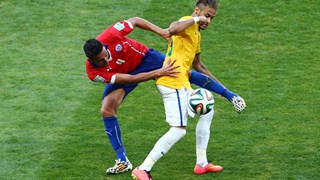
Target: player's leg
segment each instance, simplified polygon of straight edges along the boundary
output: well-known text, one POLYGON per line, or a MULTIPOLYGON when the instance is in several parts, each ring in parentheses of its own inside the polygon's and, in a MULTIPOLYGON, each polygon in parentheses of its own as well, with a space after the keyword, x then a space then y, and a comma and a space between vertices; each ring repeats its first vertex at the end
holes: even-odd
POLYGON ((216 81, 208 76, 203 74, 196 71, 192 71, 191 70, 189 79, 190 83, 197 85, 211 91, 221 95, 229 100, 231 100, 233 96, 237 96, 238 95, 232 92, 216 81))
POLYGON ((229 100, 234 106, 237 112, 240 112, 245 109, 246 105, 245 102, 238 94, 234 93, 226 88, 218 82, 208 76, 201 73, 195 71, 191 71, 190 74, 189 79, 190 83, 194 84, 211 91, 221 95, 229 100))
POLYGON ((100 110, 102 117, 106 130, 106 134, 107 134, 111 144, 116 153, 118 159, 121 159, 122 161, 126 161, 126 157, 124 148, 122 142, 120 127, 116 116, 116 112, 125 94, 125 90, 123 89, 119 89, 112 91, 112 92, 103 98, 102 105, 101 110, 100 110))
POLYGON ((211 124, 214 114, 214 110, 213 110, 208 113, 204 115, 201 115, 198 121, 196 128, 196 165, 194 169, 194 173, 197 174, 203 174, 209 172, 217 172, 222 170, 222 168, 223 167, 214 165, 207 160, 207 147, 209 142, 210 136, 210 128, 211 124))
POLYGON ((115 174, 127 171, 132 170, 132 165, 128 159, 126 155, 125 149, 122 141, 121 132, 116 113, 121 103, 128 93, 129 93, 138 85, 120 85, 108 84, 105 89, 102 102, 101 113, 105 128, 110 142, 114 150, 117 157, 116 162, 114 166, 107 169, 107 173, 115 174))
POLYGON ((173 145, 181 139, 186 133, 186 132, 185 128, 175 127, 171 127, 168 132, 163 135, 156 143, 144 161, 140 166, 135 168, 132 172, 132 176, 136 179, 140 180, 141 179, 147 179, 151 178, 150 172, 155 163, 169 151, 173 145))
MULTIPOLYGON (((118 173, 122 171, 119 168, 123 167, 121 163, 124 162, 124 163, 129 162, 131 167, 132 166, 126 156, 125 149, 122 143, 121 133, 120 128, 116 114, 117 110, 120 105, 122 101, 126 96, 128 94, 138 85, 136 84, 119 85, 113 84, 108 84, 105 89, 103 97, 103 105, 101 111, 103 118, 104 124, 111 144, 116 153, 117 157, 116 164, 115 166, 107 169, 107 173, 118 173)), ((162 67, 163 62, 165 55, 157 51, 150 49, 146 54, 137 68, 129 74, 133 74, 132 75, 144 72, 148 72, 162 67)))
POLYGON ((208 114, 200 116, 196 128, 196 158, 197 164, 203 167, 207 165, 208 164, 206 152, 209 141, 210 135, 210 128, 214 112, 214 110, 213 110, 208 113, 208 114))
POLYGON ((159 91, 163 98, 165 108, 166 116, 166 120, 171 127, 168 132, 161 137, 154 146, 150 153, 149 153, 147 157, 141 165, 133 170, 132 176, 137 179, 148 179, 150 176, 150 172, 155 163, 169 151, 173 145, 181 139, 186 133, 185 127, 187 124, 187 94, 184 89, 180 90, 171 89, 163 86, 157 86, 159 91))

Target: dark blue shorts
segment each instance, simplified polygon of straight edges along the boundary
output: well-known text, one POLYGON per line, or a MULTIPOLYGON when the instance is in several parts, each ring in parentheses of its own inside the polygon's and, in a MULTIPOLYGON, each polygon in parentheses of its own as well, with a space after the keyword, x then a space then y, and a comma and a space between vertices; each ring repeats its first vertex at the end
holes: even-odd
MULTIPOLYGON (((148 72, 161 68, 163 65, 164 60, 166 55, 153 49, 149 49, 149 50, 143 58, 139 66, 133 71, 127 74, 129 74, 133 75, 144 72, 148 72)), ((103 98, 113 91, 121 88, 125 89, 125 93, 126 91, 124 98, 133 90, 139 85, 137 84, 107 84, 105 87, 102 99, 103 98)))

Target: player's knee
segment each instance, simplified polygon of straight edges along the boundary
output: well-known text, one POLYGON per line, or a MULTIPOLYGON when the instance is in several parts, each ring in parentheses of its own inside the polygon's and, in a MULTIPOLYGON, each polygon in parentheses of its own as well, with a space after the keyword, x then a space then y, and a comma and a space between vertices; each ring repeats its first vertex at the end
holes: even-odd
POLYGON ((120 105, 122 101, 118 99, 123 99, 123 93, 119 95, 115 93, 117 92, 121 92, 116 90, 113 94, 108 94, 110 95, 105 96, 102 102, 102 106, 100 110, 100 112, 103 117, 116 116, 116 114, 117 110, 120 105))
POLYGON ((115 116, 116 114, 114 109, 112 108, 102 108, 101 107, 100 112, 102 116, 102 117, 106 117, 115 116))
POLYGON ((174 131, 175 135, 180 138, 184 137, 186 134, 186 129, 184 128, 175 127, 171 127, 171 130, 174 131))
POLYGON ((116 110, 118 106, 119 106, 117 102, 112 98, 105 97, 102 103, 102 108, 101 106, 100 112, 103 117, 115 116, 116 114, 116 110))

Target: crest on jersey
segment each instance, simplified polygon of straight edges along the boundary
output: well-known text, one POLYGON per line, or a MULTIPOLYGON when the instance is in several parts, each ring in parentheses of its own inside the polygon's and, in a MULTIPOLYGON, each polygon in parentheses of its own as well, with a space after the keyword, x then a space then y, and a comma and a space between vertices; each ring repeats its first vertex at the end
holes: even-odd
POLYGON ((119 52, 122 50, 122 45, 121 44, 117 44, 115 48, 116 51, 119 52))
POLYGON ((116 23, 113 27, 119 31, 120 31, 125 28, 124 24, 123 24, 119 22, 117 23, 116 23))

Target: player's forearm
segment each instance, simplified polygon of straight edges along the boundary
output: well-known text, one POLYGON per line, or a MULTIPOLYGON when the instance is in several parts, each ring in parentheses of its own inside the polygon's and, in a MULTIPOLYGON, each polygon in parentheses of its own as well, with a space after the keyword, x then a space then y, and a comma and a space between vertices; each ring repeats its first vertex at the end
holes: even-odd
POLYGON ((178 34, 183 31, 187 28, 195 23, 194 19, 192 18, 190 19, 181 21, 177 21, 172 23, 171 24, 169 28, 169 31, 170 35, 174 35, 178 34))
POLYGON ((146 81, 160 77, 159 69, 154 71, 144 73, 140 73, 135 75, 123 74, 117 74, 114 83, 117 84, 134 84, 146 81))
POLYGON ((146 30, 153 32, 161 36, 162 36, 164 32, 163 33, 164 29, 161 28, 146 20, 138 17, 135 17, 131 19, 135 20, 134 21, 135 26, 140 28, 146 30))
POLYGON ((159 70, 157 70, 153 71, 144 73, 140 73, 131 77, 130 80, 129 84, 130 83, 137 83, 142 82, 153 79, 160 77, 159 70))
POLYGON ((222 83, 209 71, 203 63, 201 63, 201 68, 200 68, 202 73, 210 77, 222 85, 222 83))
MULTIPOLYGON (((200 60, 196 61, 195 62, 199 62, 195 64, 194 62, 193 66, 193 67, 196 71, 206 75, 213 79, 222 85, 222 83, 214 76, 212 74, 200 60)), ((201 57, 197 56, 196 55, 196 59, 201 57)))

